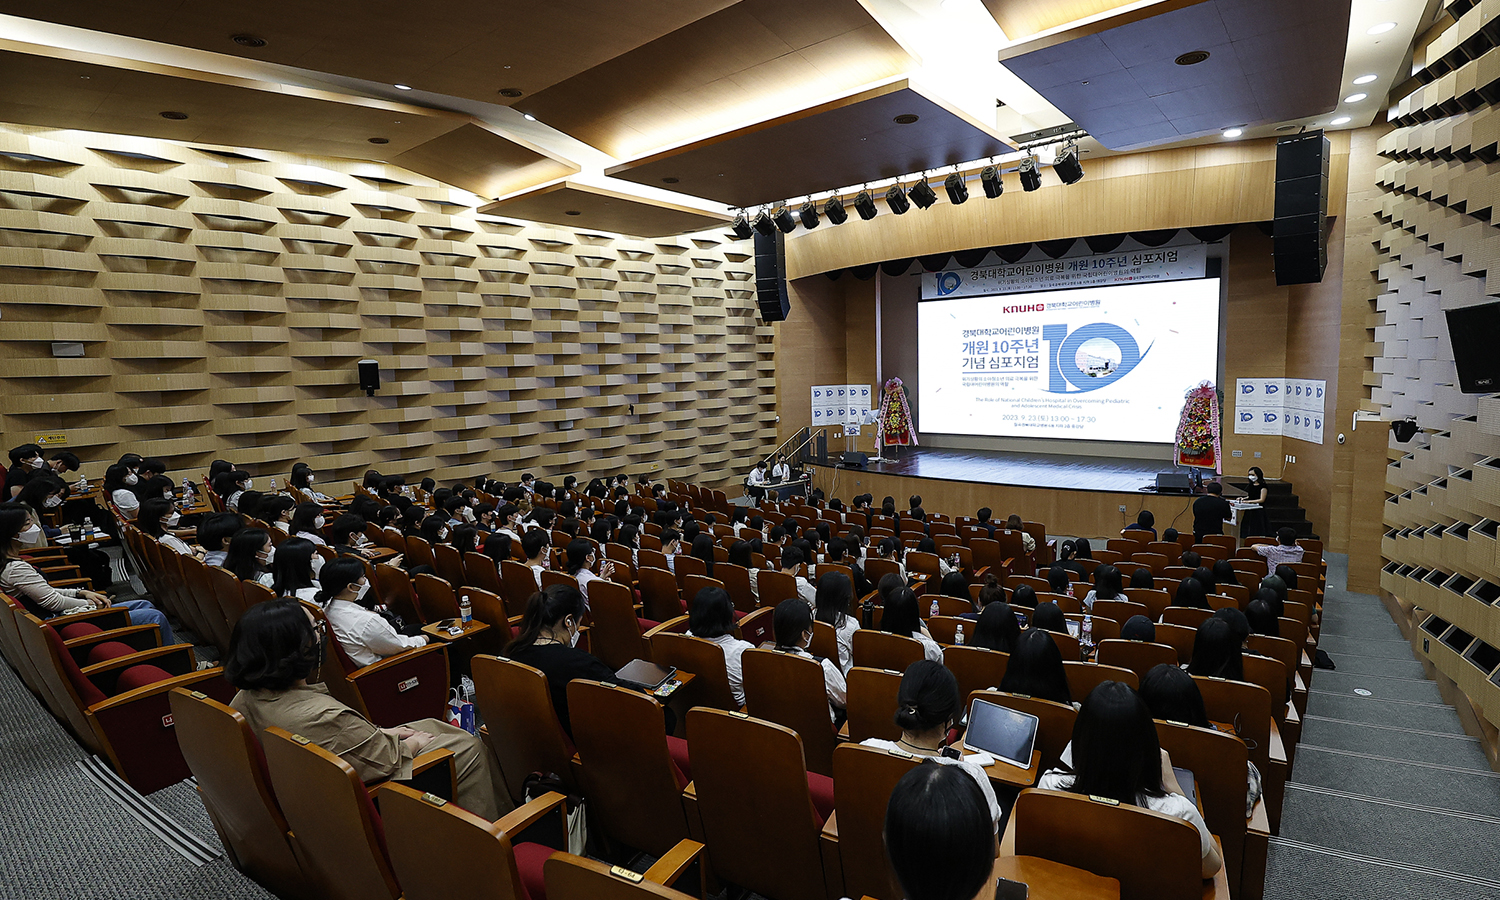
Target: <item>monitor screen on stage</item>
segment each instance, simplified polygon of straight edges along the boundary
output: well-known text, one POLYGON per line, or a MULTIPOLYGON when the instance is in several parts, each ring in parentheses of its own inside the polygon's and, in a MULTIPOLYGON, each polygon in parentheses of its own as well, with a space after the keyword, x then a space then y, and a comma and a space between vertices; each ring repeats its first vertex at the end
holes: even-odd
POLYGON ((922 301, 918 306, 918 431, 942 434, 1157 443, 1173 443, 1185 392, 1205 380, 1219 382, 1220 279, 1197 279, 922 301))

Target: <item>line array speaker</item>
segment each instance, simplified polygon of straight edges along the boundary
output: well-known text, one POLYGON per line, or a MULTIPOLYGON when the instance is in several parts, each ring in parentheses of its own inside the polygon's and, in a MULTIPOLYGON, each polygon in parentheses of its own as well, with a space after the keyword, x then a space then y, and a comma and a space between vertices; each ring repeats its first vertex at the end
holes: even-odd
POLYGON ((755 278, 757 301, 763 321, 776 322, 785 320, 789 314, 790 306, 787 284, 785 280, 784 235, 778 230, 769 235, 759 232, 754 235, 755 278))
POLYGON ((1273 258, 1277 285, 1320 283, 1326 270, 1328 232, 1327 219, 1330 143, 1321 129, 1278 139, 1277 150, 1273 234, 1273 258))

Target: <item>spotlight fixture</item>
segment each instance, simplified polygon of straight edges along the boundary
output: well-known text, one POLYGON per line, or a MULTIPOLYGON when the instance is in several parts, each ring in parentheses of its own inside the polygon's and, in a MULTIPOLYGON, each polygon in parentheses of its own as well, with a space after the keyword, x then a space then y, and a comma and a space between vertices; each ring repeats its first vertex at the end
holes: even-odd
POLYGON ((384 145, 389 143, 389 139, 382 137, 372 137, 367 139, 367 142, 378 145, 384 145))
POLYGON ((498 93, 502 96, 513 99, 523 96, 523 91, 517 88, 501 88, 498 93))
POLYGON ((732 232, 737 239, 744 240, 748 239, 752 237, 753 231, 750 221, 747 215, 744 211, 740 211, 736 216, 731 226, 732 232))
POLYGON ((885 198, 888 206, 895 215, 902 215, 910 209, 910 201, 900 184, 893 185, 886 193, 885 198))
POLYGON ((403 83, 395 83, 393 86, 397 89, 403 91, 409 91, 413 89, 410 86, 403 83))
POLYGON ((872 196, 868 190, 863 190, 856 197, 854 201, 855 208, 861 219, 867 221, 876 217, 878 210, 872 196))
POLYGON ((753 222, 753 226, 756 231, 766 236, 772 236, 775 232, 776 226, 771 217, 764 209, 758 213, 753 222))
POLYGON ((1418 430, 1418 425, 1415 419, 1410 418, 1403 420, 1393 421, 1390 427, 1397 441, 1403 443, 1409 442, 1414 437, 1418 430))
POLYGON ((912 202, 922 209, 928 209, 936 202, 937 196, 933 189, 924 179, 920 181, 909 190, 908 194, 912 202))
POLYGON ((785 233, 789 233, 795 229, 796 225, 796 219, 790 211, 784 206, 780 206, 772 212, 772 219, 778 229, 785 233))
POLYGON ((998 168, 993 165, 988 165, 981 172, 980 179, 983 190, 987 198, 994 199, 1002 195, 1004 189, 1004 185, 998 168))
POLYGON ((817 206, 809 199, 800 207, 797 215, 802 225, 806 229, 815 229, 820 223, 817 206))
POLYGON ((231 35, 231 40, 238 45, 249 48, 258 48, 266 46, 267 41, 257 36, 245 33, 231 35))
POLYGON ((1243 134, 1243 130, 1238 127, 1234 127, 1223 130, 1222 136, 1226 138, 1235 138, 1239 137, 1243 134))
POLYGON ((523 116, 525 120, 534 122, 536 119, 533 115, 528 113, 524 113, 523 116))
POLYGON ((961 205, 968 199, 969 193, 963 176, 957 172, 953 172, 944 181, 944 186, 952 205, 961 205))
POLYGON ((1077 145, 1068 145, 1056 159, 1054 163, 1054 170, 1064 184, 1075 184, 1083 178, 1085 174, 1080 162, 1077 145))
POLYGON ((833 225, 842 225, 848 218, 848 214, 843 203, 838 196, 833 196, 824 204, 823 213, 833 225))
POLYGON ((1019 174, 1023 189, 1027 192, 1033 192, 1041 186, 1041 177, 1037 167, 1036 157, 1029 156, 1020 162, 1019 174))

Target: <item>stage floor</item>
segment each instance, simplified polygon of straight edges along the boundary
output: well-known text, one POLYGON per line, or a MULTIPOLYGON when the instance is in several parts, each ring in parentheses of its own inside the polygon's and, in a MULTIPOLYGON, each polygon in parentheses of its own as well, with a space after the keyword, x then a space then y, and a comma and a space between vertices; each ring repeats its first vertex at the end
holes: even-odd
MULTIPOLYGON (((1172 461, 993 451, 976 451, 915 447, 886 449, 891 462, 871 463, 865 471, 876 474, 988 484, 1065 490, 1155 493, 1155 478, 1158 473, 1174 469, 1172 461)), ((828 468, 838 459, 831 452, 828 468)))

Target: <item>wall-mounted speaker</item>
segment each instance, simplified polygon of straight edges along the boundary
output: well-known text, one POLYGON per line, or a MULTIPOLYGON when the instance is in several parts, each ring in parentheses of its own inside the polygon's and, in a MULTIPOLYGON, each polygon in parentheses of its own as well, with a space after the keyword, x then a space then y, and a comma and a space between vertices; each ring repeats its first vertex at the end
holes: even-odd
POLYGON ((1493 302, 1444 310, 1460 388, 1463 393, 1489 393, 1500 389, 1500 358, 1494 351, 1494 338, 1500 331, 1500 303, 1493 302))
POLYGON ((755 278, 757 301, 763 321, 776 322, 785 320, 789 314, 790 306, 787 284, 785 280, 784 235, 778 230, 769 235, 759 232, 754 235, 755 278))
POLYGON ((1277 153, 1273 231, 1273 258, 1277 285, 1321 283, 1327 264, 1327 217, 1330 144, 1323 132, 1318 130, 1278 139, 1277 153))
POLYGON ((379 387, 379 366, 378 361, 370 359, 363 359, 358 362, 359 385, 369 396, 373 396, 379 387))

